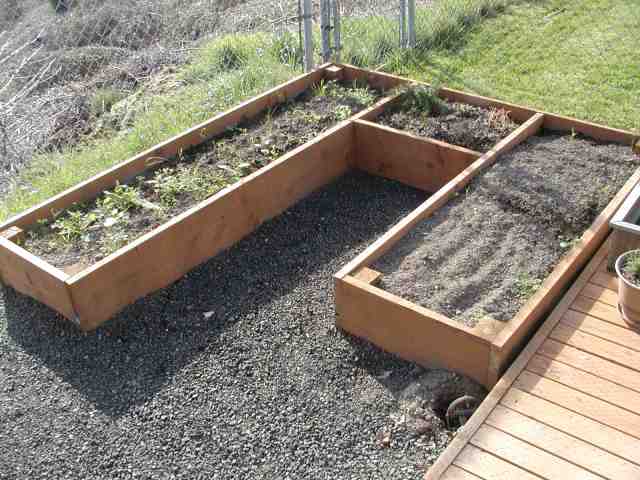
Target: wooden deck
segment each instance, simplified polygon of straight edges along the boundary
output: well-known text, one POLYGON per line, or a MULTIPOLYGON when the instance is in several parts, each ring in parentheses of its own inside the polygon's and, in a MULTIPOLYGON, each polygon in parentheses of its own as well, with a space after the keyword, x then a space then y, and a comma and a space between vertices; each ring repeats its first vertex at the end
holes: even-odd
POLYGON ((606 270, 606 243, 594 257, 537 333, 489 395, 475 414, 427 474, 425 480, 507 480, 640 479, 640 333, 629 329, 620 318, 617 309, 617 279, 606 270))

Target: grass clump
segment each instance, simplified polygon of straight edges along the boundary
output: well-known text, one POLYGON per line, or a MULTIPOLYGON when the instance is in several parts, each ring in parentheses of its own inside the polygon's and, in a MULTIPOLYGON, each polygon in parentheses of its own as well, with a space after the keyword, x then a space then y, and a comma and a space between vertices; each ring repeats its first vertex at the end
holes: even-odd
POLYGON ((447 111, 447 106, 445 101, 438 96, 438 91, 437 87, 426 85, 412 85, 401 89, 401 98, 398 106, 405 111, 413 111, 428 115, 433 114, 438 115, 447 111))
POLYGON ((183 86, 166 95, 141 92, 137 99, 146 106, 136 115, 127 131, 107 133, 99 138, 86 138, 77 145, 34 157, 30 167, 21 173, 11 191, 0 203, 0 221, 5 219, 49 198, 68 188, 177 134, 252 96, 262 92, 292 77, 297 72, 267 53, 268 49, 260 52, 250 45, 263 44, 269 38, 262 34, 244 37, 246 51, 252 51, 251 60, 241 68, 213 74, 207 70, 214 59, 206 53, 215 50, 216 42, 203 49, 193 60, 191 64, 176 76, 183 81, 183 86))

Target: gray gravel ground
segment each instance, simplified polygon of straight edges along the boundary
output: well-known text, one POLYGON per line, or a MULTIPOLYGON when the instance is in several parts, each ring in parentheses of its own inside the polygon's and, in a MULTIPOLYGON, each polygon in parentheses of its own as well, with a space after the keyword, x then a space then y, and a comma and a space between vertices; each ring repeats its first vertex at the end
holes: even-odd
POLYGON ((596 144, 589 140, 569 135, 548 135, 532 137, 502 158, 485 173, 473 180, 466 190, 414 229, 387 254, 376 263, 375 268, 383 273, 381 286, 387 290, 473 327, 477 325, 488 334, 500 328, 502 322, 510 320, 535 291, 561 258, 590 225, 640 164, 640 156, 634 155, 628 145, 596 144))
POLYGON ((161 479, 306 478, 417 479, 450 438, 447 432, 419 435, 422 424, 409 414, 424 414, 429 387, 444 381, 448 389, 464 389, 465 380, 448 372, 423 370, 334 329, 332 274, 424 199, 423 194, 393 182, 352 173, 305 200, 231 249, 195 270, 169 288, 141 300, 94 334, 81 334, 37 303, 6 288, 0 313, 0 479, 7 479, 161 479), (387 448, 380 447, 385 437, 391 440, 387 448))

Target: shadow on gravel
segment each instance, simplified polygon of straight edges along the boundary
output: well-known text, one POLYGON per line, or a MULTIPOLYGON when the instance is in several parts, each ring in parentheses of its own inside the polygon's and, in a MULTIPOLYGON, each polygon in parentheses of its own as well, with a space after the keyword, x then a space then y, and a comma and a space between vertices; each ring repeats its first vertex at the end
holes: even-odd
MULTIPOLYGON (((304 289, 305 298, 322 289, 332 292, 333 285, 331 275, 313 275, 341 255, 350 258, 424 200, 424 193, 392 182, 358 173, 352 173, 308 197, 277 218, 267 223, 234 247, 195 269, 176 283, 135 303, 96 332, 83 334, 46 307, 10 289, 3 291, 9 337, 76 389, 104 413, 116 417, 149 400, 183 368, 188 368, 196 357, 209 354, 213 362, 219 345, 225 343, 224 349, 237 348, 238 359, 252 353, 246 346, 225 338, 229 328, 240 321, 247 323, 253 342, 274 342, 273 323, 284 330, 288 327, 270 305, 297 289, 304 289)), ((309 305, 286 304, 282 310, 303 317, 305 322, 322 322, 326 329, 333 324, 333 305, 331 292, 325 310, 310 300, 309 305)), ((354 350, 356 357, 392 357, 355 340, 362 352, 354 350)), ((402 371, 414 368, 411 364, 394 359, 402 371)), ((239 359, 236 374, 243 374, 239 359)))

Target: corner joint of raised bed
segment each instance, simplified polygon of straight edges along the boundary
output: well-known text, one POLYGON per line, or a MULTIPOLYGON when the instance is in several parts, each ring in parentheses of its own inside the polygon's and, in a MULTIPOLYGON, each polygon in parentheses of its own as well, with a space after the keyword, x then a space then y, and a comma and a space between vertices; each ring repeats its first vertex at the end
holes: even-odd
POLYGON ((18 244, 24 241, 25 235, 25 231, 20 228, 16 226, 13 226, 1 232, 0 231, 0 235, 4 238, 14 243, 18 244))
POLYGON ((339 81, 344 79, 344 69, 341 67, 336 65, 332 65, 327 67, 324 71, 325 71, 325 78, 328 80, 337 80, 339 81))

